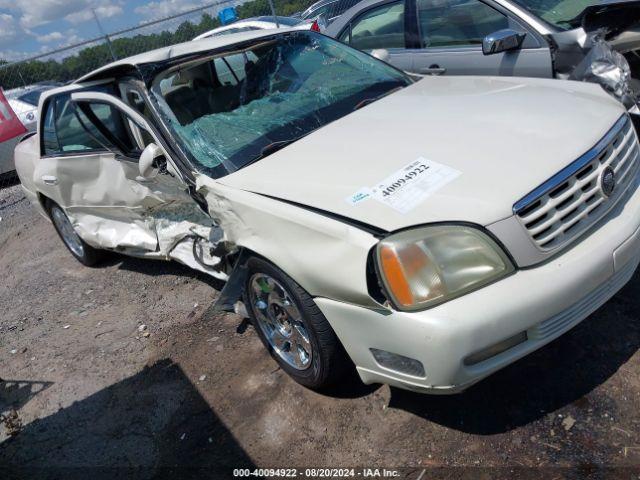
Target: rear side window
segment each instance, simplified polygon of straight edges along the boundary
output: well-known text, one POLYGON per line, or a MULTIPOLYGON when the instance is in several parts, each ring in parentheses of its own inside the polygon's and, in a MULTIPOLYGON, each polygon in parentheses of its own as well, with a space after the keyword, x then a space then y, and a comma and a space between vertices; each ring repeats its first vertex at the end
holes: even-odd
POLYGON ((45 90, 33 90, 19 97, 19 101, 20 100, 24 102, 33 106, 37 106, 39 101, 40 97, 44 91, 45 90))
POLYGON ((369 10, 354 21, 348 29, 343 33, 339 39, 357 49, 364 50, 401 48, 405 48, 404 9, 404 1, 383 5, 369 10))
POLYGON ((133 145, 130 137, 124 126, 122 115, 112 107, 104 104, 89 104, 87 108, 90 112, 91 119, 74 103, 70 101, 70 93, 59 95, 49 100, 45 106, 46 110, 43 127, 42 147, 45 155, 49 156, 96 151, 122 150, 124 146, 130 151, 133 145), (122 141, 119 148, 102 134, 92 120, 96 119, 113 135, 122 141))

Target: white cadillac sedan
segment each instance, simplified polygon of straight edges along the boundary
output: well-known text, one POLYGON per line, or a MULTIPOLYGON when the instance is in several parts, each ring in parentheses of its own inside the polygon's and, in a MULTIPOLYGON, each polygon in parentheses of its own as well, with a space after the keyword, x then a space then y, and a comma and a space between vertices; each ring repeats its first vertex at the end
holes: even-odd
POLYGON ((52 223, 72 255, 85 265, 94 265, 107 250, 140 257, 179 261, 225 282, 218 302, 221 309, 246 310, 267 350, 287 373, 301 384, 318 389, 334 381, 354 363, 364 383, 385 383, 428 393, 455 393, 548 343, 586 318, 629 281, 640 261, 640 154, 636 134, 623 107, 595 84, 538 79, 475 77, 431 77, 416 81, 391 66, 315 32, 279 30, 241 33, 174 46, 116 62, 42 96, 37 133, 16 147, 16 167, 27 197, 52 223))

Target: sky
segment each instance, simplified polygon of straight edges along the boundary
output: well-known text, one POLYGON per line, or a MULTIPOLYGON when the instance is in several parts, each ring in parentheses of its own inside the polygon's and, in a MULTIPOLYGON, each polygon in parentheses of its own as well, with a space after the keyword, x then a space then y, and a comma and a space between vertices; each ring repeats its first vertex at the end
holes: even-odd
POLYGON ((216 0, 135 0, 131 1, 115 0, 0 0, 0 59, 11 61, 20 59, 46 52, 100 36, 92 9, 94 9, 104 29, 107 33, 119 30, 209 4, 216 0))

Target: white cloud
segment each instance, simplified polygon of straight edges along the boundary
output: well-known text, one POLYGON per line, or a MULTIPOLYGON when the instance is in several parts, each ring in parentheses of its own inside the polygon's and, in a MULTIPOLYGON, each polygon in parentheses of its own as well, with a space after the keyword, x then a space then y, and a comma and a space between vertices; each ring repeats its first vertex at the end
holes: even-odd
POLYGON ((104 19, 123 14, 125 5, 124 0, 0 0, 0 59, 11 61, 31 56, 43 49, 32 50, 28 52, 19 51, 26 40, 35 40, 48 50, 71 45, 83 41, 74 29, 60 30, 67 23, 76 24, 86 21, 93 22, 93 13, 91 9, 94 8, 99 18, 104 19), (56 30, 43 32, 41 27, 56 21, 56 30))
POLYGON ((64 19, 72 23, 77 23, 91 19, 93 14, 90 8, 95 8, 100 18, 109 18, 123 13, 122 0, 116 2, 109 0, 0 0, 0 8, 11 10, 19 20, 21 27, 28 30, 54 21, 64 19))
POLYGON ((65 37, 61 32, 57 31, 54 31, 47 34, 37 36, 37 41, 41 43, 47 43, 58 42, 64 39, 65 37))
MULTIPOLYGON (((19 61, 34 55, 34 52, 19 51, 11 49, 6 49, 4 50, 0 50, 0 59, 8 62, 19 61)), ((1 82, 2 76, 0 73, 0 87, 2 86, 1 82)))
POLYGON ((15 4, 20 13, 20 22, 23 27, 29 29, 43 25, 55 20, 61 19, 68 15, 87 8, 87 0, 17 0, 15 4))
POLYGON ((152 20, 177 14, 189 10, 197 8, 207 3, 206 1, 190 0, 162 0, 158 1, 152 1, 144 5, 138 7, 133 11, 142 16, 147 20, 152 20))
POLYGON ((6 14, 0 14, 0 38, 7 37, 13 37, 18 33, 19 27, 16 22, 13 16, 6 14))
POLYGON ((23 40, 27 34, 24 30, 12 15, 3 13, 0 13, 0 48, 11 47, 23 40))
POLYGON ((70 29, 63 33, 58 31, 54 31, 44 35, 40 35, 36 37, 38 42, 51 44, 53 45, 43 46, 41 50, 49 50, 52 48, 59 48, 76 44, 81 42, 85 39, 77 35, 76 29, 70 29))
POLYGON ((84 41, 85 39, 81 37, 76 34, 70 34, 66 39, 66 40, 62 46, 70 46, 84 41))
MULTIPOLYGON (((123 7, 119 4, 108 4, 94 7, 97 15, 100 20, 117 16, 123 13, 123 7)), ((73 24, 78 24, 86 21, 90 21, 94 18, 92 10, 90 8, 78 12, 74 12, 64 18, 73 24)))

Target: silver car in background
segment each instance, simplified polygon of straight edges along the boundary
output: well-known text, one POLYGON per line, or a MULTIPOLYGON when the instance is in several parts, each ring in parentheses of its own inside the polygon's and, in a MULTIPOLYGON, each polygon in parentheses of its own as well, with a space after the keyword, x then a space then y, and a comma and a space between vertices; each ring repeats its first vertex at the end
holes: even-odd
POLYGON ((363 51, 385 50, 385 60, 397 67, 412 73, 436 75, 490 75, 555 78, 599 83, 631 109, 637 102, 636 83, 631 77, 640 78, 640 1, 603 2, 594 0, 364 0, 344 13, 323 32, 363 51))

